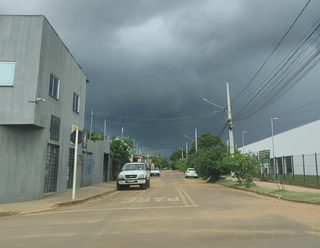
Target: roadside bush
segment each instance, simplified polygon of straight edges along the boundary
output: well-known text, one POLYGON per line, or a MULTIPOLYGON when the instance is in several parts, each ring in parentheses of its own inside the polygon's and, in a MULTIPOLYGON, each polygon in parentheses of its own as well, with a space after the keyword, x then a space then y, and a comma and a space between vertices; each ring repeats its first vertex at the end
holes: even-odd
POLYGON ((230 173, 230 169, 224 164, 218 162, 223 158, 223 155, 226 151, 225 147, 221 145, 219 145, 209 149, 202 149, 191 155, 188 159, 187 164, 187 168, 191 167, 195 168, 196 171, 200 177, 210 179, 207 181, 214 182, 218 180, 222 177, 222 176, 230 173))
POLYGON ((187 159, 183 158, 179 159, 176 163, 176 166, 180 171, 185 172, 187 169, 187 159))
POLYGON ((218 163, 229 168, 235 175, 237 179, 241 184, 245 184, 248 187, 252 185, 253 183, 253 178, 259 173, 260 169, 260 161, 255 158, 250 155, 252 154, 243 154, 238 151, 236 151, 234 155, 226 154, 225 153, 223 159, 218 163))

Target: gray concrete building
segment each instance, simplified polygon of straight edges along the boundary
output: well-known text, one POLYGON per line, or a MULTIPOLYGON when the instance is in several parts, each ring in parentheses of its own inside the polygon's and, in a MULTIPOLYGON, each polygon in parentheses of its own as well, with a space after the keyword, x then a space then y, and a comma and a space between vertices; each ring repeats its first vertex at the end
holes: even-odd
MULTIPOLYGON (((33 200, 41 198, 47 195, 64 192, 72 187, 73 175, 74 146, 70 141, 70 133, 75 129, 84 130, 84 122, 86 86, 89 81, 81 68, 48 21, 44 16, 22 16, 0 15, 0 155, 0 203, 33 200)), ((79 163, 77 179, 77 187, 100 183, 108 180, 109 158, 110 145, 107 141, 95 142, 90 141, 78 147, 79 163)))

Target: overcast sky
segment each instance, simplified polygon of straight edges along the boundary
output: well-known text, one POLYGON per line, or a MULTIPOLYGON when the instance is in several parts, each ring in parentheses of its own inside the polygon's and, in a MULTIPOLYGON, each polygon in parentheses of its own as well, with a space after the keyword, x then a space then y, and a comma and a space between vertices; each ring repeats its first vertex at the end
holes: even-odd
MULTIPOLYGON (((143 153, 170 155, 174 149, 184 146, 188 139, 184 138, 184 134, 194 138, 194 128, 198 129, 199 136, 208 131, 218 136, 224 127, 226 113, 214 112, 221 110, 203 101, 203 97, 221 106, 226 107, 226 81, 230 84, 233 115, 236 116, 257 88, 288 54, 319 18, 320 0, 313 0, 308 6, 266 65, 243 93, 234 101, 268 57, 308 1, 305 0, 116 0, 0 0, 0 14, 12 14, 45 15, 48 20, 84 70, 90 81, 87 86, 85 126, 89 127, 90 114, 91 110, 98 112, 94 117, 94 131, 103 132, 103 120, 107 119, 107 136, 120 135, 122 125, 124 129, 124 135, 135 139, 140 148, 144 147, 143 153)), ((275 134, 320 118, 320 101, 303 108, 298 108, 320 97, 320 68, 319 64, 278 100, 265 109, 249 118, 235 118, 234 123, 235 144, 242 146, 241 132, 246 130, 245 143, 251 143, 271 135, 270 118, 276 116, 281 118, 275 121, 275 134), (283 112, 283 116, 278 112, 295 109, 291 112, 283 112)), ((224 144, 228 139, 227 129, 220 135, 224 144)))

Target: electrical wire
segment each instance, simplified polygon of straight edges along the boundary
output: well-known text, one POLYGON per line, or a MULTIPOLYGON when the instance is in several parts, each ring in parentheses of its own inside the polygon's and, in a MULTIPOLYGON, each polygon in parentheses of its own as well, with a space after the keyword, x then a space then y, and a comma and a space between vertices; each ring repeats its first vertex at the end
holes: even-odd
POLYGON ((232 102, 232 103, 236 101, 239 97, 247 88, 252 82, 260 72, 268 61, 278 48, 287 35, 298 20, 304 11, 311 1, 312 0, 308 0, 308 1, 304 7, 294 21, 286 32, 277 45, 265 61, 259 69, 247 84, 244 88, 235 98, 232 102))

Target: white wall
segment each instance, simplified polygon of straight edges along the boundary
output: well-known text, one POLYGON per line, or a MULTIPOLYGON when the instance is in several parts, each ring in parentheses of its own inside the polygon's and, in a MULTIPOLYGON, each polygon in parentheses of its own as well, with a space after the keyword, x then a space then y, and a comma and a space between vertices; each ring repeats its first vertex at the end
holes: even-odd
MULTIPOLYGON (((276 135, 274 135, 274 141, 275 155, 276 157, 285 156, 307 154, 312 154, 320 152, 320 120, 310 123, 290 130, 276 135)), ((270 150, 270 156, 273 157, 272 144, 272 137, 270 137, 259 141, 245 146, 245 154, 249 151, 254 152, 258 152, 264 150, 270 150)), ((274 129, 276 132, 276 124, 274 124, 274 129)), ((238 149, 242 152, 242 147, 238 149)))

